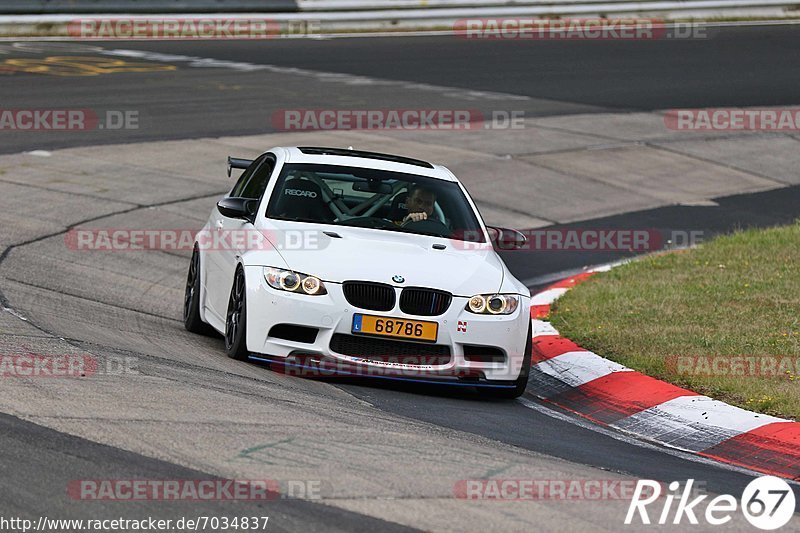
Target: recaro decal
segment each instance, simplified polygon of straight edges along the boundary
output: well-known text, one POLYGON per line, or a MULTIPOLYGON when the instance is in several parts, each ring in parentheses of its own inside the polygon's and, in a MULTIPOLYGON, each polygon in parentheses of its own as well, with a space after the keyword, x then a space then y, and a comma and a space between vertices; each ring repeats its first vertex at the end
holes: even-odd
POLYGON ((298 189, 285 189, 284 194, 294 196, 300 196, 312 198, 315 198, 319 195, 313 191, 309 191, 298 189))

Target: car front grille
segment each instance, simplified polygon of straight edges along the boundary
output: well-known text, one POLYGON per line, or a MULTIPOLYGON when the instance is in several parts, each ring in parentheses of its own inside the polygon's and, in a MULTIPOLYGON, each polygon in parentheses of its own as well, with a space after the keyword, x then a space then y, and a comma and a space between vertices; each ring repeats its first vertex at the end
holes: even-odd
POLYGON ((452 295, 448 292, 425 288, 418 288, 410 287, 403 290, 400 297, 400 309, 406 314, 422 316, 437 316, 446 312, 450 305, 452 300, 452 295))
POLYGON ((451 358, 450 346, 392 340, 388 340, 376 338, 343 334, 334 334, 330 344, 330 349, 334 352, 355 357, 361 357, 369 360, 420 365, 443 365, 448 363, 451 358))
POLYGON ((343 292, 346 299, 350 304, 359 308, 364 309, 378 311, 389 311, 393 309, 395 304, 395 290, 392 286, 384 284, 368 282, 348 281, 343 283, 343 292))

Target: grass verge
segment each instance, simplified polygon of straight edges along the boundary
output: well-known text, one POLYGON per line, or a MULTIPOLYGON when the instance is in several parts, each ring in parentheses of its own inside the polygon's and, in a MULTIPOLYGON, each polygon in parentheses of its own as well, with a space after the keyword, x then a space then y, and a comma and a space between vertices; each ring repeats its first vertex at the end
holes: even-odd
POLYGON ((791 226, 761 230, 748 230, 714 239, 694 249, 643 258, 595 276, 567 293, 554 305, 550 320, 560 333, 587 349, 639 371, 747 409, 800 420, 800 220, 791 226))

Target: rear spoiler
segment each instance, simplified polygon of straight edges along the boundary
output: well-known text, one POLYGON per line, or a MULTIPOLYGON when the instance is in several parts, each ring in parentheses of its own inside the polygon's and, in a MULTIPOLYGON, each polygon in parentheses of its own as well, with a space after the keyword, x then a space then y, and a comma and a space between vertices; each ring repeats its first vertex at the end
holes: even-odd
POLYGON ((252 164, 253 160, 244 159, 240 158, 235 158, 228 155, 227 162, 227 173, 228 177, 231 177, 232 169, 246 169, 252 164))

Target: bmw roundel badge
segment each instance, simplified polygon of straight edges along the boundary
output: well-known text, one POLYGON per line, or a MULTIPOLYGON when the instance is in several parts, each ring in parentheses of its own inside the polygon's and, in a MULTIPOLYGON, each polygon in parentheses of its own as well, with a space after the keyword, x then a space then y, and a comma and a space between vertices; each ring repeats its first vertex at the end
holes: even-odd
POLYGON ((403 283, 405 280, 403 276, 399 275, 394 275, 392 278, 392 280, 396 283, 403 283))

